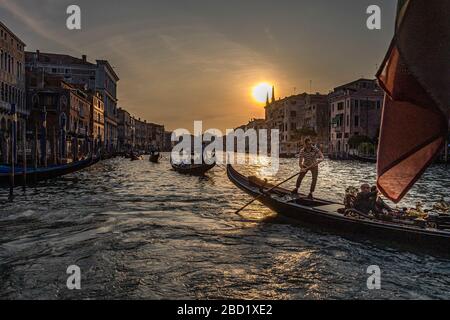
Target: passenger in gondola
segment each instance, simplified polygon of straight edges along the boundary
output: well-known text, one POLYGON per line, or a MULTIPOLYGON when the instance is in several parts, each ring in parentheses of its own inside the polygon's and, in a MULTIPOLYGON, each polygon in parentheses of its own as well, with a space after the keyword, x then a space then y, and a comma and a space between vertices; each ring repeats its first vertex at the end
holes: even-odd
POLYGON ((392 212, 392 210, 382 199, 379 195, 378 189, 375 187, 371 188, 369 184, 363 184, 361 187, 361 191, 357 194, 355 202, 355 209, 365 214, 371 213, 379 217, 384 216, 386 212, 392 212))
POLYGON ((307 138, 304 143, 305 143, 305 147, 300 151, 299 160, 299 164, 302 171, 299 176, 297 180, 296 188, 292 192, 293 194, 297 194, 300 188, 303 179, 310 170, 312 174, 312 181, 309 194, 307 199, 313 199, 313 194, 315 190, 317 183, 319 171, 319 163, 324 161, 324 156, 322 152, 317 147, 313 145, 311 139, 307 138))

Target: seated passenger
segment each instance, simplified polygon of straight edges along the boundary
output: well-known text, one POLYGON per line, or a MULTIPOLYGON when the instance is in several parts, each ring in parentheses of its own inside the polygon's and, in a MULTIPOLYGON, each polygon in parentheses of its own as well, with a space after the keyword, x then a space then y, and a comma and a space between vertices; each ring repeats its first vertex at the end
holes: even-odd
POLYGON ((363 184, 361 187, 361 191, 357 194, 355 202, 355 209, 363 213, 367 214, 371 212, 376 215, 383 214, 383 211, 386 210, 390 212, 392 210, 381 198, 376 187, 371 187, 367 184, 363 184))

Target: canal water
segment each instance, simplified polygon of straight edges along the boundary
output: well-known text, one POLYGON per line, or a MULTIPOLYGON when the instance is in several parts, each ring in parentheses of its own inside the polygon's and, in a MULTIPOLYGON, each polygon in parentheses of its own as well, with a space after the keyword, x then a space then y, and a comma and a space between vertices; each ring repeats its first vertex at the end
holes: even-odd
MULTIPOLYGON (((118 299, 122 298, 139 299, 217 299, 222 298, 243 299, 373 299, 450 298, 450 260, 360 240, 351 240, 332 234, 299 226, 283 224, 268 218, 274 215, 270 210, 256 203, 243 212, 243 217, 235 215, 234 211, 248 201, 249 197, 229 182, 223 168, 217 167, 204 178, 182 176, 171 170, 167 160, 159 164, 115 158, 102 162, 86 170, 25 190, 17 189, 14 203, 6 203, 7 189, 0 190, 0 228, 0 298, 15 299, 118 299), (69 291, 66 286, 67 277, 66 270, 71 264, 81 267, 81 290, 69 291), (377 264, 381 269, 381 290, 367 290, 367 267, 377 264)), ((316 196, 341 201, 346 186, 375 181, 375 165, 355 162, 329 162, 322 165, 316 196)), ((450 195, 450 171, 443 166, 431 167, 401 205, 410 206, 420 199, 428 203, 450 195)), ((280 180, 296 171, 296 160, 281 160, 280 180)), ((263 175, 264 167, 237 167, 243 172, 263 175)), ((307 192, 309 176, 302 189, 307 192)))

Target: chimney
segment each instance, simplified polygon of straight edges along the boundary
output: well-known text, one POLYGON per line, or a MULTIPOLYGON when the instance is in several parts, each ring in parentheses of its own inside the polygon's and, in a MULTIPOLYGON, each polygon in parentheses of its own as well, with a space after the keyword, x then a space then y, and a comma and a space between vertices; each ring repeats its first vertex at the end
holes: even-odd
POLYGON ((40 56, 40 50, 36 50, 36 59, 39 60, 40 56))
POLYGON ((87 61, 87 56, 86 55, 82 55, 82 59, 84 63, 85 62, 87 61))

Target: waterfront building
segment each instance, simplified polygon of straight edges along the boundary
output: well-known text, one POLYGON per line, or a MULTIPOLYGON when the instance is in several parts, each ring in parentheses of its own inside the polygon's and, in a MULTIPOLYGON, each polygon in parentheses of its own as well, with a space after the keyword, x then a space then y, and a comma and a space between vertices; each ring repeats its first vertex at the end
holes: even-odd
POLYGON ((27 99, 31 113, 28 123, 28 127, 32 129, 36 143, 36 152, 38 156, 35 159, 35 165, 42 166, 46 166, 49 164, 57 164, 80 160, 87 157, 93 151, 92 118, 92 111, 91 110, 92 102, 87 91, 65 82, 58 77, 50 76, 45 77, 43 83, 33 72, 27 75, 27 99))
POLYGON ((118 129, 118 152, 128 152, 132 151, 134 147, 133 142, 134 137, 132 117, 129 112, 119 107, 117 111, 118 115, 117 119, 118 129))
POLYGON ((328 153, 328 149, 330 133, 330 110, 328 102, 328 96, 318 93, 314 94, 310 94, 306 95, 305 104, 303 108, 303 124, 302 126, 303 132, 306 136, 310 131, 311 137, 323 153, 328 153))
POLYGON ((92 138, 94 142, 94 148, 95 152, 100 150, 104 144, 105 131, 104 106, 101 94, 98 92, 93 93, 92 90, 89 94, 89 99, 91 102, 91 120, 92 138))
POLYGON ((171 151, 174 145, 174 144, 171 140, 172 136, 172 132, 166 131, 164 133, 164 146, 163 151, 165 151, 167 152, 171 151))
POLYGON ((107 60, 97 60, 96 84, 96 88, 103 96, 103 100, 105 108, 105 145, 108 152, 113 153, 117 150, 118 144, 117 119, 117 83, 119 78, 107 60))
POLYGON ((245 130, 249 130, 252 129, 256 131, 257 132, 259 132, 259 130, 265 129, 267 128, 265 119, 251 119, 247 125, 245 126, 245 130))
POLYGON ((159 150, 163 150, 164 146, 164 134, 165 130, 163 125, 156 124, 152 123, 146 123, 147 127, 147 145, 148 147, 152 146, 158 148, 159 150))
POLYGON ((141 118, 134 119, 135 125, 135 147, 139 150, 146 150, 147 146, 146 140, 147 138, 147 127, 145 122, 141 120, 141 118))
POLYGON ((29 111, 26 104, 25 81, 25 61, 24 42, 20 39, 2 23, 0 21, 0 163, 10 163, 10 148, 8 147, 11 136, 11 126, 13 119, 13 115, 11 114, 12 106, 14 106, 18 117, 18 122, 17 131, 19 136, 23 136, 20 134, 25 128, 26 119, 29 115, 29 111))
POLYGON ((376 142, 378 138, 381 120, 381 116, 384 93, 378 85, 375 80, 367 79, 360 79, 338 87, 329 95, 331 127, 330 130, 330 152, 337 153, 349 153, 351 149, 349 143, 349 139, 354 136, 364 136, 376 142))
POLYGON ((107 60, 97 60, 95 64, 87 61, 87 55, 82 55, 81 59, 67 55, 62 54, 44 53, 38 50, 35 52, 25 52, 25 62, 27 71, 36 75, 38 82, 43 82, 47 75, 60 77, 64 82, 76 85, 86 85, 89 90, 100 93, 104 107, 104 133, 103 140, 107 151, 113 153, 117 148, 118 141, 117 136, 117 84, 119 78, 107 60))
POLYGON ((273 92, 271 102, 267 101, 265 108, 266 127, 270 131, 278 128, 280 137, 280 155, 294 155, 298 152, 302 139, 301 132, 304 122, 304 113, 306 102, 307 94, 305 93, 288 97, 282 99, 276 100, 273 92))

